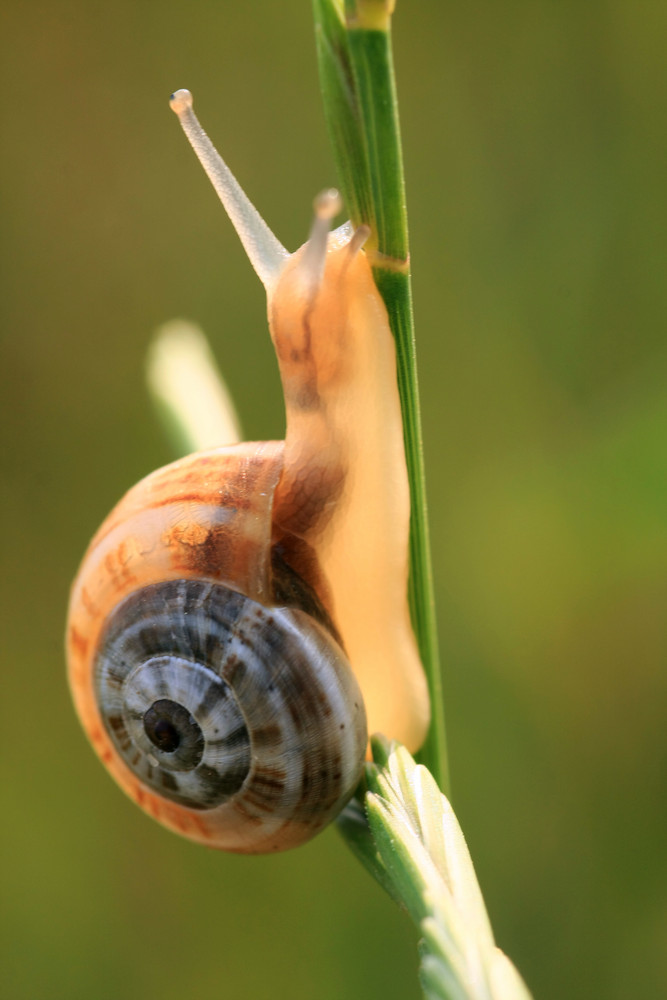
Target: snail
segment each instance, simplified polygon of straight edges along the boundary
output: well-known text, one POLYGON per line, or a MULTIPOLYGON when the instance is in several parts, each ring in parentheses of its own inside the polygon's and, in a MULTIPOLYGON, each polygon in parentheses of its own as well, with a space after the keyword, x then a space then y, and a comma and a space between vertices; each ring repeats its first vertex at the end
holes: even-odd
POLYGON ((273 852, 302 844, 330 822, 353 793, 362 772, 368 732, 382 731, 415 749, 422 743, 429 720, 428 696, 407 607, 409 501, 393 338, 362 247, 369 230, 345 225, 330 233, 330 221, 341 208, 338 193, 327 190, 315 200, 315 217, 308 242, 291 256, 273 235, 240 188, 197 121, 188 90, 174 93, 170 104, 220 196, 267 294, 269 323, 284 390, 287 428, 284 441, 240 443, 190 455, 150 474, 127 493, 94 535, 72 587, 67 628, 68 673, 76 709, 92 746, 117 782, 143 809, 172 830, 210 846, 241 853, 273 852))

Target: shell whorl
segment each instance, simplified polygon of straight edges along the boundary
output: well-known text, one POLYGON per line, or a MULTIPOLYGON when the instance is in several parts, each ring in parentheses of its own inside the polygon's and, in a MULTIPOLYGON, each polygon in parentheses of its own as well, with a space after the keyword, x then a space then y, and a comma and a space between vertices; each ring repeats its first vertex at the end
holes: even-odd
POLYGON ((283 536, 275 537, 271 512, 283 456, 278 443, 251 443, 192 456, 157 471, 133 488, 111 513, 92 542, 73 587, 69 631, 70 678, 79 715, 95 749, 123 789, 158 820, 188 837, 221 849, 249 853, 283 850, 308 840, 336 815, 359 781, 367 741, 365 712, 361 692, 313 581, 317 576, 307 557, 302 566, 294 564, 295 547, 283 536))
POLYGON ((217 827, 220 846, 240 848, 260 841, 277 850, 286 838, 306 839, 330 821, 350 794, 359 777, 359 758, 366 742, 363 701, 340 650, 319 625, 298 609, 265 607, 227 587, 207 581, 178 580, 152 585, 133 593, 111 615, 104 630, 93 670, 103 723, 117 751, 142 783, 171 801, 192 810, 206 811, 217 827))

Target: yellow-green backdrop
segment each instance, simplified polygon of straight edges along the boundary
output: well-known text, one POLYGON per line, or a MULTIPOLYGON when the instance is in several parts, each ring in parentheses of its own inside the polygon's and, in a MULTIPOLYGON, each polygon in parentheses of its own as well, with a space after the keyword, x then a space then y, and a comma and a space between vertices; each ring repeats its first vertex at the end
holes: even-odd
MULTIPOLYGON (((658 997, 667 989, 665 866, 667 747, 667 380, 665 234, 667 6, 622 0, 588 2, 398 0, 395 45, 406 162, 426 452, 455 806, 468 839, 498 939, 540 999, 658 997)), ((411 927, 353 860, 333 830, 292 855, 252 859, 218 855, 180 840, 145 818, 112 784, 83 740, 65 689, 62 637, 68 586, 90 534, 127 486, 172 457, 144 392, 142 366, 151 330, 174 315, 197 319, 210 334, 252 439, 282 435, 281 397, 265 324, 263 293, 166 103, 170 90, 188 86, 206 126, 269 223, 289 248, 306 236, 312 195, 335 180, 318 93, 309 2, 8 2, 2 13, 1 433, 2 587, 2 993, 12 1000, 105 998, 416 998, 416 942, 411 927)))

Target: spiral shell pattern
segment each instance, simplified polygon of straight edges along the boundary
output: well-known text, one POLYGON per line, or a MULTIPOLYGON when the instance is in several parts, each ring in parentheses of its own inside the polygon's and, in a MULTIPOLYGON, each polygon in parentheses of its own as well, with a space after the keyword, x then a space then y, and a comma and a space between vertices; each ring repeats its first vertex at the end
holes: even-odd
POLYGON ((236 837, 239 827, 250 827, 278 849, 286 831, 291 838, 298 829, 305 839, 330 821, 350 794, 359 778, 359 757, 365 745, 365 720, 362 700, 350 671, 341 668, 344 655, 319 625, 298 609, 267 608, 226 587, 207 581, 183 580, 151 585, 129 596, 112 614, 103 633, 95 663, 95 681, 103 722, 118 752, 141 782, 171 801, 194 810, 208 810, 217 825, 229 823, 236 837), (354 705, 356 719, 348 717, 348 705, 354 705))
POLYGON ((108 517, 90 546, 73 587, 68 632, 70 679, 79 715, 94 748, 123 789, 157 820, 190 838, 218 848, 245 853, 278 851, 303 843, 331 821, 354 791, 362 770, 367 739, 365 710, 360 689, 313 585, 285 560, 285 546, 274 542, 271 510, 283 460, 281 444, 251 443, 192 456, 157 471, 133 488, 108 517))

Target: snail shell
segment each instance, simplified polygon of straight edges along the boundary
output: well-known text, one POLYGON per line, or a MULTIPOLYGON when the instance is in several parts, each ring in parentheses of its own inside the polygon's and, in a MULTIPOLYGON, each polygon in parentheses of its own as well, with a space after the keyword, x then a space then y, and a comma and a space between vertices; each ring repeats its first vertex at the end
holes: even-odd
POLYGON ((283 444, 244 444, 190 456, 148 476, 127 494, 94 537, 72 595, 69 635, 71 677, 78 711, 96 750, 120 785, 155 818, 189 837, 223 849, 245 852, 274 851, 301 844, 329 822, 349 797, 359 779, 367 737, 362 695, 327 615, 311 585, 284 560, 285 539, 272 540, 271 508, 282 469, 283 444))
POLYGON ((292 256, 281 246, 252 207, 196 121, 188 91, 178 91, 171 104, 218 191, 268 295, 269 323, 284 390, 287 424, 284 442, 247 443, 194 454, 153 473, 128 492, 104 523, 90 545, 72 589, 67 636, 70 681, 78 714, 93 746, 118 783, 149 813, 172 829, 212 846, 245 853, 280 850, 301 844, 329 822, 352 794, 362 772, 368 730, 384 732, 414 750, 421 746, 429 721, 428 694, 410 623, 407 601, 409 499, 393 338, 362 247, 368 231, 344 226, 329 235, 329 223, 340 207, 335 191, 318 197, 310 240, 292 256))

